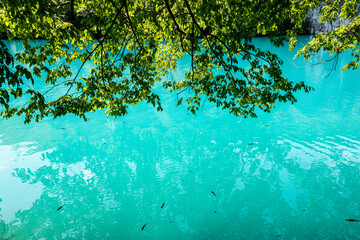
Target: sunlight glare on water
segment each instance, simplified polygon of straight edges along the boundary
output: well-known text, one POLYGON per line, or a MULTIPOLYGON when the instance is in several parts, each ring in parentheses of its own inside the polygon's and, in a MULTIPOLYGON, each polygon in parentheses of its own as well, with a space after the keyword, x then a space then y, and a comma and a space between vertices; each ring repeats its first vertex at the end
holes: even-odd
MULTIPOLYGON (((352 239, 360 237, 360 222, 350 222, 345 219, 360 219, 360 75, 358 70, 341 73, 341 67, 351 57, 345 54, 340 56, 338 68, 325 78, 331 65, 321 64, 312 66, 300 59, 292 60, 296 52, 289 52, 287 48, 273 49, 267 39, 255 38, 256 45, 277 52, 284 61, 283 71, 287 78, 294 81, 304 81, 315 88, 311 93, 296 93, 299 101, 295 104, 278 104, 271 114, 259 113, 258 118, 250 119, 237 118, 208 104, 195 116, 187 113, 183 107, 176 107, 176 96, 158 90, 164 105, 164 112, 159 112, 144 103, 130 109, 129 114, 114 120, 105 118, 103 112, 90 114, 88 123, 71 116, 24 125, 22 117, 0 121, 0 238, 5 239, 352 239)), ((173 78, 181 76, 183 71, 188 69, 189 63, 183 60, 178 68, 182 71, 171 73, 173 78)), ((303 37, 300 42, 307 42, 310 37, 303 37)))

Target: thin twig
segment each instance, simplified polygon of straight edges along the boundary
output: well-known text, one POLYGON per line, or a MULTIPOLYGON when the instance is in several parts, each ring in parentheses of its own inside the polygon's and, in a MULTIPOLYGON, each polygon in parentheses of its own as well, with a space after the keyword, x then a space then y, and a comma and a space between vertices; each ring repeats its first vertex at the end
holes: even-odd
POLYGON ((110 26, 107 30, 104 36, 99 40, 98 40, 99 42, 93 50, 91 51, 83 62, 78 71, 76 75, 72 81, 72 82, 68 90, 65 95, 68 95, 79 74, 81 70, 85 64, 90 58, 91 56, 100 45, 102 46, 102 45, 110 31, 113 27, 114 26, 117 19, 121 11, 121 10, 124 6, 124 3, 122 6, 117 12, 110 26))

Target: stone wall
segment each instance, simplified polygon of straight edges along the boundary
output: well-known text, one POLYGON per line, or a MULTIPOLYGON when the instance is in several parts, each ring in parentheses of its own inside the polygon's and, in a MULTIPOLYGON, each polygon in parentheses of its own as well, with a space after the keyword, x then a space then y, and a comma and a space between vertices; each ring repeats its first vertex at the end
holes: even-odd
POLYGON ((321 22, 320 23, 321 11, 321 7, 323 6, 318 6, 313 10, 309 10, 309 12, 305 20, 304 28, 305 32, 305 34, 313 35, 322 32, 329 32, 342 25, 348 23, 348 21, 342 21, 339 19, 335 20, 332 24, 321 22))

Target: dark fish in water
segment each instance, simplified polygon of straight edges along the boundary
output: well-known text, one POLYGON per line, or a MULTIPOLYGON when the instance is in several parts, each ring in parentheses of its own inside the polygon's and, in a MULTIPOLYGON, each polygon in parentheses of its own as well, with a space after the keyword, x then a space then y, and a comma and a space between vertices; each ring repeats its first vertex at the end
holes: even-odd
POLYGON ((252 143, 248 143, 248 145, 254 145, 258 143, 255 142, 250 142, 252 143))
POLYGON ((145 230, 144 229, 147 224, 148 223, 145 223, 142 228, 141 230, 145 230))
POLYGON ((271 125, 266 125, 268 124, 264 125, 264 127, 269 127, 271 125))
POLYGON ((280 234, 275 237, 279 237, 283 235, 281 234, 280 234))
POLYGON ((352 219, 346 219, 346 221, 353 222, 360 222, 360 220, 352 219))
POLYGON ((211 192, 216 198, 216 194, 212 191, 211 192))
POLYGON ((165 203, 166 202, 164 202, 161 207, 162 209, 164 207, 165 203))
POLYGON ((217 213, 215 210, 214 213, 217 213))
POLYGON ((64 204, 60 206, 57 210, 58 211, 66 204, 64 204))
POLYGON ((58 128, 60 129, 64 129, 62 130, 66 129, 62 127, 63 128, 58 128))

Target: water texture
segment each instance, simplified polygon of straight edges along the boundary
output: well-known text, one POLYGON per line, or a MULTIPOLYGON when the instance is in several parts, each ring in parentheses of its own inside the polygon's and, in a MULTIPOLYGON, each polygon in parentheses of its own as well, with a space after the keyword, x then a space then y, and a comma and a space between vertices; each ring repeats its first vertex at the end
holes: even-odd
MULTIPOLYGON (((292 60, 296 52, 289 52, 287 48, 273 49, 266 39, 255 38, 256 45, 277 52, 284 61, 283 71, 286 77, 294 81, 304 81, 316 89, 311 94, 297 93, 298 104, 279 104, 271 114, 260 113, 257 119, 236 118, 207 103, 196 116, 189 115, 183 107, 176 107, 176 96, 158 90, 165 108, 162 113, 143 103, 131 109, 127 116, 114 120, 108 119, 100 112, 89 115, 90 121, 86 122, 71 116, 24 125, 22 117, 0 121, 0 238, 5 239, 355 239, 360 237, 360 222, 350 222, 345 219, 360 219, 360 74, 358 70, 341 73, 340 68, 351 57, 345 54, 340 56, 338 68, 327 77, 332 63, 313 65, 300 59, 292 60)), ((189 67, 189 62, 183 61, 179 67, 180 71, 172 72, 171 78, 180 77, 189 67)), ((15 49, 17 42, 7 43, 15 49)), ((321 53, 318 57, 328 57, 327 53, 321 53)), ((310 38, 304 37, 300 40, 304 43, 310 38)), ((319 60, 314 56, 313 63, 319 60)))

